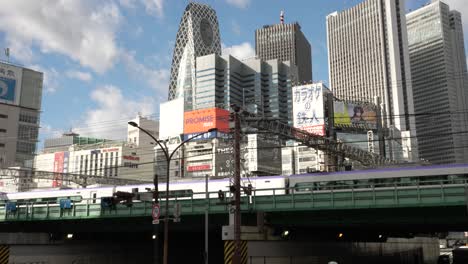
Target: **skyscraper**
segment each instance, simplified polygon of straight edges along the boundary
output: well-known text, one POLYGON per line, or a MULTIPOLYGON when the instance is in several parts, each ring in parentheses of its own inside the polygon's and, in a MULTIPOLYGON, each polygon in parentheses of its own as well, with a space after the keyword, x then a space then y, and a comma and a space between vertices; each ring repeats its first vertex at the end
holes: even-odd
POLYGON ((184 106, 186 110, 191 110, 193 97, 196 81, 195 71, 196 67, 196 57, 202 56, 214 53, 220 55, 221 53, 221 46, 218 22, 216 13, 210 6, 203 4, 191 2, 187 6, 181 20, 176 38, 175 46, 173 56, 170 80, 168 99, 171 100, 178 98, 183 97, 185 101, 184 106))
POLYGON ((290 61, 291 65, 297 66, 298 72, 297 81, 304 82, 312 82, 312 76, 311 53, 311 47, 308 41, 302 32, 299 23, 285 24, 282 21, 281 24, 271 25, 267 25, 260 29, 256 29, 256 53, 259 59, 268 60, 277 59, 280 61, 290 61))
POLYGON ((395 129, 403 134, 394 136, 396 138, 402 138, 403 156, 417 158, 417 146, 414 141, 416 133, 415 129, 413 97, 407 42, 406 19, 404 10, 405 4, 404 0, 368 0, 343 12, 335 12, 327 16, 327 29, 330 87, 337 98, 344 99, 357 100, 374 102, 375 97, 379 97, 383 103, 384 127, 395 129))
POLYGON ((15 166, 21 166, 32 167, 32 162, 36 148, 38 136, 42 97, 43 77, 43 73, 20 67, 7 63, 0 62, 0 168, 15 166))
POLYGON ((408 14, 407 19, 409 50, 412 74, 412 79, 414 94, 414 100, 420 157, 434 163, 460 163, 465 162, 468 155, 468 81, 465 50, 464 48, 463 33, 460 13, 456 11, 450 11, 449 6, 441 1, 435 0, 430 4, 408 14))
POLYGON ((276 59, 267 61, 259 59, 253 58, 241 61, 229 55, 225 56, 219 56, 213 54, 197 58, 197 92, 194 96, 194 109, 219 108, 229 109, 231 104, 238 105, 251 112, 261 116, 282 119, 284 122, 292 124, 292 80, 293 76, 297 76, 297 68, 294 66, 290 66, 289 62, 282 62, 276 59))

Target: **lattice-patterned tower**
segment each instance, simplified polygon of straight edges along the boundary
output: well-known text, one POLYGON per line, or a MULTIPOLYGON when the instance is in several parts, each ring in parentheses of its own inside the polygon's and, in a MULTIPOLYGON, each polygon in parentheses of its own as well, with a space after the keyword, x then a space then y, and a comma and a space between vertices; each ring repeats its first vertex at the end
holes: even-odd
POLYGON ((218 22, 215 10, 208 5, 191 2, 186 8, 180 23, 175 45, 172 64, 168 98, 170 100, 183 97, 185 102, 184 107, 186 111, 192 110, 193 101, 193 97, 195 93, 196 83, 196 78, 195 74, 196 66, 196 57, 202 56, 215 53, 221 55, 221 45, 218 22))

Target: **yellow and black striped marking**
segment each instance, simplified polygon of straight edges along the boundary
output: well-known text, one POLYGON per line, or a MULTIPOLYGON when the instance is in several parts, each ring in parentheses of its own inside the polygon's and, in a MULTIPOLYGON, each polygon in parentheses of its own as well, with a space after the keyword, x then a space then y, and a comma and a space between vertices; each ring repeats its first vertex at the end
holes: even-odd
POLYGON ((0 246, 0 264, 8 264, 9 260, 9 246, 0 246))
MULTIPOLYGON (((233 262, 233 258, 235 250, 235 241, 227 240, 226 239, 224 246, 224 264, 232 264, 233 262)), ((241 264, 247 264, 248 262, 247 241, 241 241, 241 264)))

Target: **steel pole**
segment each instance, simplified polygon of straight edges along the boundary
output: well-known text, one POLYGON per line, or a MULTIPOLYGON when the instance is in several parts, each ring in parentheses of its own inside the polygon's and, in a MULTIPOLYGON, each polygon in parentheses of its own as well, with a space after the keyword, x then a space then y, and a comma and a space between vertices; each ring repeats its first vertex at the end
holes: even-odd
POLYGON ((209 202, 208 183, 208 175, 207 173, 205 179, 205 183, 206 199, 207 203, 205 211, 205 264, 208 264, 208 256, 209 242, 208 238, 209 234, 209 222, 208 216, 209 216, 208 212, 209 208, 209 202))
POLYGON ((241 246, 241 228, 240 193, 240 133, 240 123, 239 114, 240 108, 235 106, 234 111, 235 111, 234 116, 235 129, 234 134, 234 150, 235 170, 234 174, 235 200, 234 226, 235 246, 233 260, 233 264, 241 264, 241 256, 240 252, 241 246))
MULTIPOLYGON (((164 249, 163 260, 163 264, 168 264, 168 242, 169 220, 169 188, 170 174, 169 176, 170 170, 170 157, 166 157, 167 161, 167 166, 166 173, 167 177, 166 184, 166 194, 165 209, 164 230, 164 249)), ((166 144, 165 146, 166 150, 166 153, 168 153, 168 149, 166 144)))
MULTIPOLYGON (((154 263, 156 264, 160 264, 159 251, 159 225, 153 225, 153 233, 156 237, 154 240, 154 263)), ((154 204, 158 204, 159 202, 158 182, 158 175, 156 174, 154 174, 154 176, 153 180, 155 189, 154 190, 153 194, 154 204)))

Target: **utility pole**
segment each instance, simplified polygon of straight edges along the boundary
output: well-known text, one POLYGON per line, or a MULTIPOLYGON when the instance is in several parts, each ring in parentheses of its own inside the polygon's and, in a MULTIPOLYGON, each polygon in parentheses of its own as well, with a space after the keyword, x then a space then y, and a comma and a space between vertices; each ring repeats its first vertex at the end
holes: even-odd
POLYGON ((240 107, 234 105, 234 157, 235 163, 234 170, 234 194, 235 200, 234 225, 234 229, 235 247, 233 259, 233 264, 241 264, 241 255, 240 251, 241 247, 241 239, 240 241, 241 233, 241 219, 240 196, 241 189, 240 184, 240 173, 241 175, 240 166, 240 138, 241 130, 239 113, 240 111, 240 107))
POLYGON ((206 203, 205 214, 205 256, 204 254, 205 260, 204 258, 205 262, 203 263, 208 264, 209 262, 209 257, 208 253, 209 247, 209 224, 208 220, 209 214, 208 209, 209 211, 209 201, 208 182, 208 174, 206 174, 205 177, 205 190, 206 194, 205 197, 207 204, 206 203))

